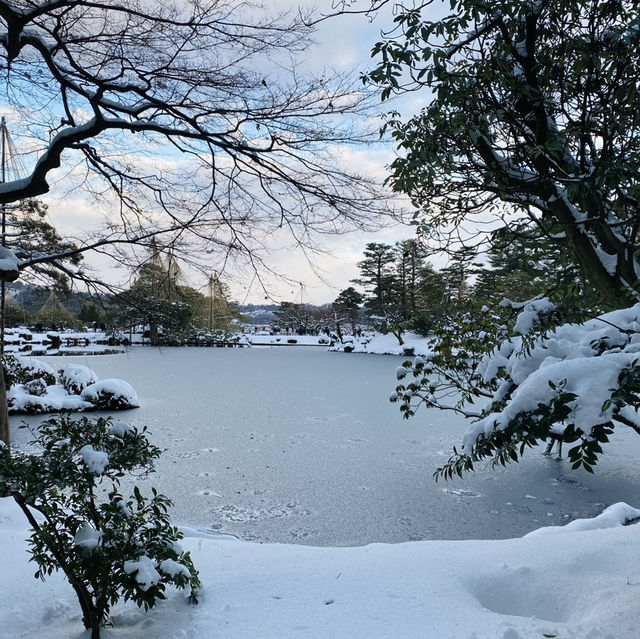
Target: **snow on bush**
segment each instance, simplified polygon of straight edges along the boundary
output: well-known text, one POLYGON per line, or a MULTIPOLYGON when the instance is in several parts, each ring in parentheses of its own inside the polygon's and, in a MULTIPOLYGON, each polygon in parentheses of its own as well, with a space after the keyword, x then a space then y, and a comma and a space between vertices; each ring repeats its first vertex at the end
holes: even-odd
MULTIPOLYGON (((97 409, 108 410, 118 410, 139 407, 139 400, 135 391, 126 381, 114 379, 99 381, 95 372, 86 366, 70 365, 59 369, 60 383, 58 385, 55 372, 49 365, 37 359, 11 355, 6 355, 4 359, 5 374, 9 388, 7 395, 9 413, 34 414, 60 411, 64 410, 77 411, 97 409)), ((121 436, 127 431, 126 427, 121 436)))
POLYGON ((105 469, 109 462, 109 457, 107 453, 95 450, 92 446, 87 444, 80 449, 79 453, 84 463, 90 472, 96 475, 101 475, 104 473, 105 469))
POLYGON ((38 378, 25 383, 24 387, 27 393, 31 395, 39 396, 43 396, 47 391, 47 384, 42 378, 38 378))
POLYGON ((111 378, 99 381, 87 387, 83 390, 81 395, 82 399, 92 404, 96 409, 103 410, 119 410, 139 407, 139 399, 134 389, 126 381, 111 378))
MULTIPOLYGON (((123 568, 125 573, 133 576, 139 587, 142 591, 146 591, 159 583, 161 579, 161 575, 156 569, 156 563, 147 556, 143 555, 136 560, 129 560, 124 562, 123 568)), ((190 572, 185 568, 187 576, 190 572)))
POLYGON ((10 414, 35 414, 67 410, 74 411, 91 409, 92 405, 76 395, 69 395, 62 385, 47 386, 44 394, 38 395, 30 394, 27 385, 20 384, 8 389, 7 394, 8 410, 10 414))
POLYGON ((97 382, 99 378, 94 371, 86 366, 78 365, 69 365, 58 370, 59 377, 59 381, 70 394, 79 395, 88 386, 97 382))
POLYGON ((104 533, 96 531, 94 527, 88 522, 84 522, 78 530, 74 538, 74 545, 90 549, 96 548, 100 543, 104 533))
POLYGON ((55 384, 57 380, 55 371, 47 364, 37 359, 18 355, 3 355, 3 364, 8 385, 19 383, 25 383, 37 379, 43 379, 47 385, 55 384))
MULTIPOLYGON (((525 304, 516 321, 513 334, 507 335, 488 353, 482 355, 483 340, 479 336, 486 324, 469 321, 465 327, 466 334, 441 337, 435 341, 433 353, 424 359, 404 363, 406 374, 413 373, 413 381, 399 384, 391 401, 401 401, 404 414, 411 415, 419 403, 455 411, 473 419, 474 423, 464 436, 461 453, 455 452, 448 464, 436 472, 449 476, 473 469, 473 462, 491 456, 495 464, 516 460, 526 448, 554 433, 576 444, 568 453, 575 469, 582 466, 591 471, 614 425, 621 424, 640 431, 640 305, 604 314, 581 324, 563 324, 551 330, 543 330, 545 319, 555 311, 554 305, 546 298, 525 304), (483 407, 480 399, 484 397, 488 399, 483 407)), ((397 372, 398 380, 406 376, 397 372)))
POLYGON ((404 344, 400 345, 396 336, 391 333, 383 334, 381 333, 371 332, 355 338, 349 337, 345 338, 343 343, 338 342, 328 350, 349 353, 353 352, 360 353, 382 354, 411 356, 415 354, 425 354, 430 351, 427 338, 411 332, 406 332, 402 334, 404 344))
POLYGON ((108 429, 109 434, 113 435, 122 439, 125 435, 132 434, 136 431, 135 427, 130 424, 126 422, 116 420, 112 420, 108 429))
MULTIPOLYGON (((147 610, 166 597, 167 588, 172 585, 184 591, 192 602, 197 602, 196 593, 201 582, 188 552, 184 552, 179 543, 184 535, 171 523, 169 515, 170 500, 152 487, 150 497, 145 497, 136 485, 131 496, 125 497, 120 491, 120 479, 129 473, 138 477, 152 471, 161 451, 149 442, 145 429, 114 428, 110 419, 73 419, 68 414, 43 421, 32 444, 36 452, 16 451, 10 455, 0 448, 0 495, 12 497, 31 525, 30 547, 31 559, 38 568, 34 576, 43 580, 55 571, 62 571, 76 594, 85 628, 91 628, 91 638, 99 639, 101 626, 108 621, 110 609, 121 599, 131 600, 147 610)), ((48 628, 44 636, 51 636, 48 628)))

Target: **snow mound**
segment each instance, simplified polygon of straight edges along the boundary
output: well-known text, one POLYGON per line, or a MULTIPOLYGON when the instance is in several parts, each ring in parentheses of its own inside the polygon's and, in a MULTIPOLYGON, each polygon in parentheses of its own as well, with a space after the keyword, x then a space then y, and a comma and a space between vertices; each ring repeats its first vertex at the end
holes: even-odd
POLYGON ((87 387, 83 390, 81 395, 82 399, 90 403, 98 410, 119 410, 139 407, 139 400, 137 394, 130 384, 120 379, 111 378, 99 381, 87 387))
MULTIPOLYGON (((5 370, 10 387, 7 393, 9 414, 36 414, 61 411, 108 410, 118 410, 139 407, 139 400, 135 391, 127 382, 117 379, 110 379, 99 381, 95 372, 86 366, 78 365, 65 366, 59 370, 59 383, 55 372, 48 364, 37 359, 11 355, 7 355, 4 362, 5 370)), ((122 437, 132 427, 125 425, 116 428, 116 436, 122 437)))
POLYGON ((5 355, 3 362, 9 383, 25 383, 37 379, 43 379, 49 385, 56 383, 56 374, 52 367, 38 359, 34 358, 17 355, 5 355))
POLYGON ((367 333, 355 338, 346 338, 343 344, 337 344, 329 349, 330 351, 396 355, 412 356, 417 355, 428 355, 431 351, 428 343, 428 339, 415 333, 407 332, 402 335, 403 345, 399 344, 397 337, 390 333, 385 334, 379 333, 367 333))
POLYGON ((570 532, 606 529, 628 525, 633 522, 640 519, 640 510, 634 508, 623 502, 619 502, 607 508, 599 515, 593 518, 587 519, 577 519, 563 526, 551 526, 538 529, 529 533, 524 537, 570 532))

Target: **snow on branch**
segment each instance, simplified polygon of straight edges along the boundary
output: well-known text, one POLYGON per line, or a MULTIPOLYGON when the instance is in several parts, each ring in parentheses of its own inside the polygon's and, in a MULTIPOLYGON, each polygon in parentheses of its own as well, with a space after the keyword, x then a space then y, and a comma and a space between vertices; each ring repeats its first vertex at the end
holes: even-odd
POLYGON ((429 405, 440 407, 438 396, 444 388, 451 389, 447 376, 465 380, 459 387, 459 404, 471 403, 477 408, 479 399, 489 390, 488 399, 480 414, 463 437, 462 447, 439 472, 446 476, 474 468, 472 463, 488 457, 496 463, 517 460, 524 450, 552 434, 577 444, 568 452, 574 467, 592 468, 615 424, 628 426, 640 434, 640 305, 604 314, 581 324, 563 324, 551 330, 544 330, 546 318, 554 313, 555 307, 547 298, 529 301, 520 311, 512 333, 500 341, 491 352, 480 358, 461 348, 452 353, 447 345, 438 345, 429 361, 405 363, 407 375, 412 372, 415 382, 399 385, 396 394, 406 414, 412 414, 418 397, 429 405), (449 357, 443 359, 442 352, 448 349, 449 357))

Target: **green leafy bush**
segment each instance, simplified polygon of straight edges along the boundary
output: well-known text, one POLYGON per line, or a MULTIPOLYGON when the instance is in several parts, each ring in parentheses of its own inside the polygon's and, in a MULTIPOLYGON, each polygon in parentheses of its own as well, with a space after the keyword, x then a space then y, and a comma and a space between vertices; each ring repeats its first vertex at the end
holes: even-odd
POLYGON ((9 452, 0 448, 0 494, 13 497, 31 524, 32 532, 29 541, 32 559, 38 567, 34 577, 43 579, 57 570, 63 571, 77 595, 82 610, 84 626, 92 630, 91 639, 99 638, 101 625, 108 620, 110 608, 123 597, 148 610, 164 597, 168 584, 184 589, 186 598, 195 603, 199 579, 188 552, 184 552, 178 543, 183 534, 171 524, 168 512, 171 501, 153 488, 151 498, 144 497, 136 486, 132 495, 126 498, 119 492, 120 479, 127 473, 148 474, 161 451, 148 441, 144 428, 141 432, 125 423, 103 418, 92 420, 64 414, 45 421, 34 436, 34 453, 9 452))

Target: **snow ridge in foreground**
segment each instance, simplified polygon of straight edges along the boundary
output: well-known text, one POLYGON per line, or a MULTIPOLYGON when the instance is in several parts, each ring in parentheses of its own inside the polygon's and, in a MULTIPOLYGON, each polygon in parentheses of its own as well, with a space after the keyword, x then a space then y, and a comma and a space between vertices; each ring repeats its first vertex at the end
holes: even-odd
MULTIPOLYGON (((579 520, 560 528, 542 529, 520 539, 489 541, 428 541, 336 548, 251 543, 208 536, 184 538, 182 544, 191 552, 204 584, 200 605, 188 607, 180 591, 169 592, 167 601, 146 615, 130 604, 117 605, 113 612, 114 627, 103 630, 103 639, 315 638, 376 638, 521 639, 554 635, 563 639, 631 639, 637 637, 640 619, 637 595, 640 584, 640 566, 637 560, 640 526, 622 526, 640 517, 640 511, 625 504, 616 504, 594 519, 579 520)), ((58 573, 42 583, 33 579, 26 552, 26 525, 13 500, 0 498, 0 588, 4 596, 0 614, 0 636, 15 639, 41 637, 52 639, 84 638, 78 606, 70 587, 58 573)))

